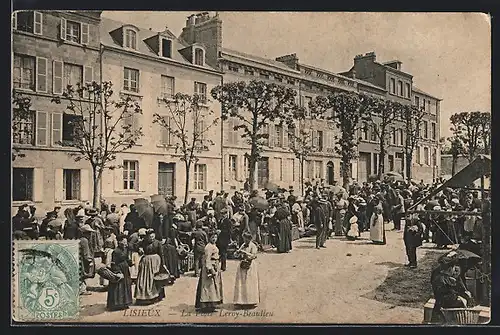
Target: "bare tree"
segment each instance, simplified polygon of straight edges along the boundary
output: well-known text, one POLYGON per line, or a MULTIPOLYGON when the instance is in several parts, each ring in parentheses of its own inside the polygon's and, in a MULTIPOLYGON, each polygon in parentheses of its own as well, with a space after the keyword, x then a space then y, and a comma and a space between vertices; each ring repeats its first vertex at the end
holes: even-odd
POLYGON ((291 143, 289 143, 290 149, 298 160, 299 162, 299 169, 300 177, 301 193, 304 194, 304 165, 307 160, 317 149, 313 144, 312 131, 310 131, 311 128, 303 121, 299 126, 298 132, 293 134, 291 137, 292 139, 291 143))
POLYGON ((143 135, 142 129, 133 129, 131 119, 142 112, 140 105, 129 96, 121 97, 115 100, 113 96, 112 82, 106 81, 101 84, 94 82, 83 85, 72 86, 68 85, 62 96, 54 96, 52 100, 55 104, 67 103, 66 109, 76 117, 71 121, 72 133, 72 140, 69 144, 61 140, 59 144, 72 146, 75 150, 69 153, 75 161, 88 160, 92 168, 93 186, 93 206, 97 208, 100 203, 100 184, 103 171, 107 168, 111 170, 121 166, 113 164, 118 154, 132 148, 143 135))
POLYGON ((414 151, 418 144, 421 138, 421 127, 424 115, 425 115, 423 108, 419 108, 415 106, 409 105, 402 105, 402 117, 404 125, 405 137, 404 147, 405 161, 406 175, 409 182, 412 176, 412 163, 413 155, 414 151))
POLYGON ((482 137, 483 152, 488 155, 491 154, 491 134, 492 130, 491 123, 491 114, 487 112, 482 112, 480 118, 480 130, 482 137))
POLYGON ((451 115, 450 119, 451 123, 451 129, 454 135, 458 137, 464 143, 465 153, 469 162, 472 162, 479 153, 481 146, 482 135, 481 132, 485 119, 480 111, 476 112, 462 112, 451 115))
POLYGON ((302 119, 304 116, 304 109, 298 106, 295 101, 296 92, 291 88, 263 81, 253 80, 249 82, 238 82, 228 83, 215 87, 211 93, 213 98, 221 102, 222 108, 222 118, 225 120, 230 117, 239 120, 239 124, 233 130, 243 130, 242 138, 245 138, 250 146, 250 154, 247 155, 249 162, 249 182, 252 190, 256 189, 255 171, 263 149, 269 137, 266 128, 270 122, 277 122, 281 124, 293 125, 295 119, 302 119))
POLYGON ((202 97, 196 94, 192 96, 187 94, 177 93, 172 100, 165 100, 166 105, 168 110, 167 115, 154 114, 153 122, 158 124, 166 130, 174 139, 175 153, 180 152, 182 161, 184 162, 186 171, 185 186, 184 203, 187 203, 189 191, 191 167, 195 165, 199 160, 199 155, 203 152, 207 150, 209 145, 215 145, 211 139, 206 137, 211 128, 218 123, 218 118, 212 118, 214 112, 206 107, 202 106, 204 102, 202 97))

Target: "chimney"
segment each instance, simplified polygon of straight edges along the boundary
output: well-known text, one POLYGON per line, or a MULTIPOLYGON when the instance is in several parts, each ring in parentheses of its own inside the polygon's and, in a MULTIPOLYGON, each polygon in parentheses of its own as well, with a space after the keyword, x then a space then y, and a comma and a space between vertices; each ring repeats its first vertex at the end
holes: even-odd
POLYGON ((402 62, 398 60, 393 60, 395 61, 391 61, 383 63, 386 66, 388 66, 398 70, 401 71, 401 68, 402 62))
POLYGON ((295 70, 297 70, 299 60, 295 53, 291 54, 278 57, 275 60, 279 62, 283 63, 289 67, 295 70))
POLYGON ((186 22, 186 27, 192 26, 195 25, 195 15, 193 14, 189 16, 188 15, 186 22))
POLYGON ((369 52, 364 55, 360 54, 361 55, 356 55, 354 59, 354 63, 361 61, 375 62, 376 61, 376 57, 375 52, 369 52))

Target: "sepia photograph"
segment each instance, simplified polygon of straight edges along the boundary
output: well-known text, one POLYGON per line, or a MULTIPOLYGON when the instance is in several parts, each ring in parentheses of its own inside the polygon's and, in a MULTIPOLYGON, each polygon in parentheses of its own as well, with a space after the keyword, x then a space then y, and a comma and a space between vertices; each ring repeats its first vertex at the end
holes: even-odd
POLYGON ((44 324, 365 324, 431 325, 489 324, 491 317, 491 16, 484 12, 299 12, 24 10, 12 12, 11 89, 11 134, 12 320, 15 325, 44 324))

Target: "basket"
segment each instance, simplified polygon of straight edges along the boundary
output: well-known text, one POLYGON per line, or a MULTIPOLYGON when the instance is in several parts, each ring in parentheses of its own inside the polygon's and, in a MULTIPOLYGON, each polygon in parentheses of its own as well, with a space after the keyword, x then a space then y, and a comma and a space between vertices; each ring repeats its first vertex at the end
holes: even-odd
POLYGON ((446 324, 478 324, 478 321, 481 310, 478 308, 441 308, 442 313, 443 313, 446 324))
POLYGON ((112 283, 117 283, 120 279, 112 270, 105 266, 100 268, 96 271, 98 275, 104 279, 105 279, 112 283))

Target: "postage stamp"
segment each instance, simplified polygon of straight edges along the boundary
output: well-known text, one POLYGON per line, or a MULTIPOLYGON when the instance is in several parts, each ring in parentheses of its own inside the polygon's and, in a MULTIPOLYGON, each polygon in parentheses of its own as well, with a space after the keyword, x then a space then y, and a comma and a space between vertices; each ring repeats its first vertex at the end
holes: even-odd
POLYGON ((79 240, 60 241, 54 240, 47 241, 29 240, 14 241, 14 257, 13 300, 13 317, 15 321, 22 322, 28 321, 35 322, 59 321, 78 318, 80 309, 79 292, 80 277, 79 260, 79 240))

